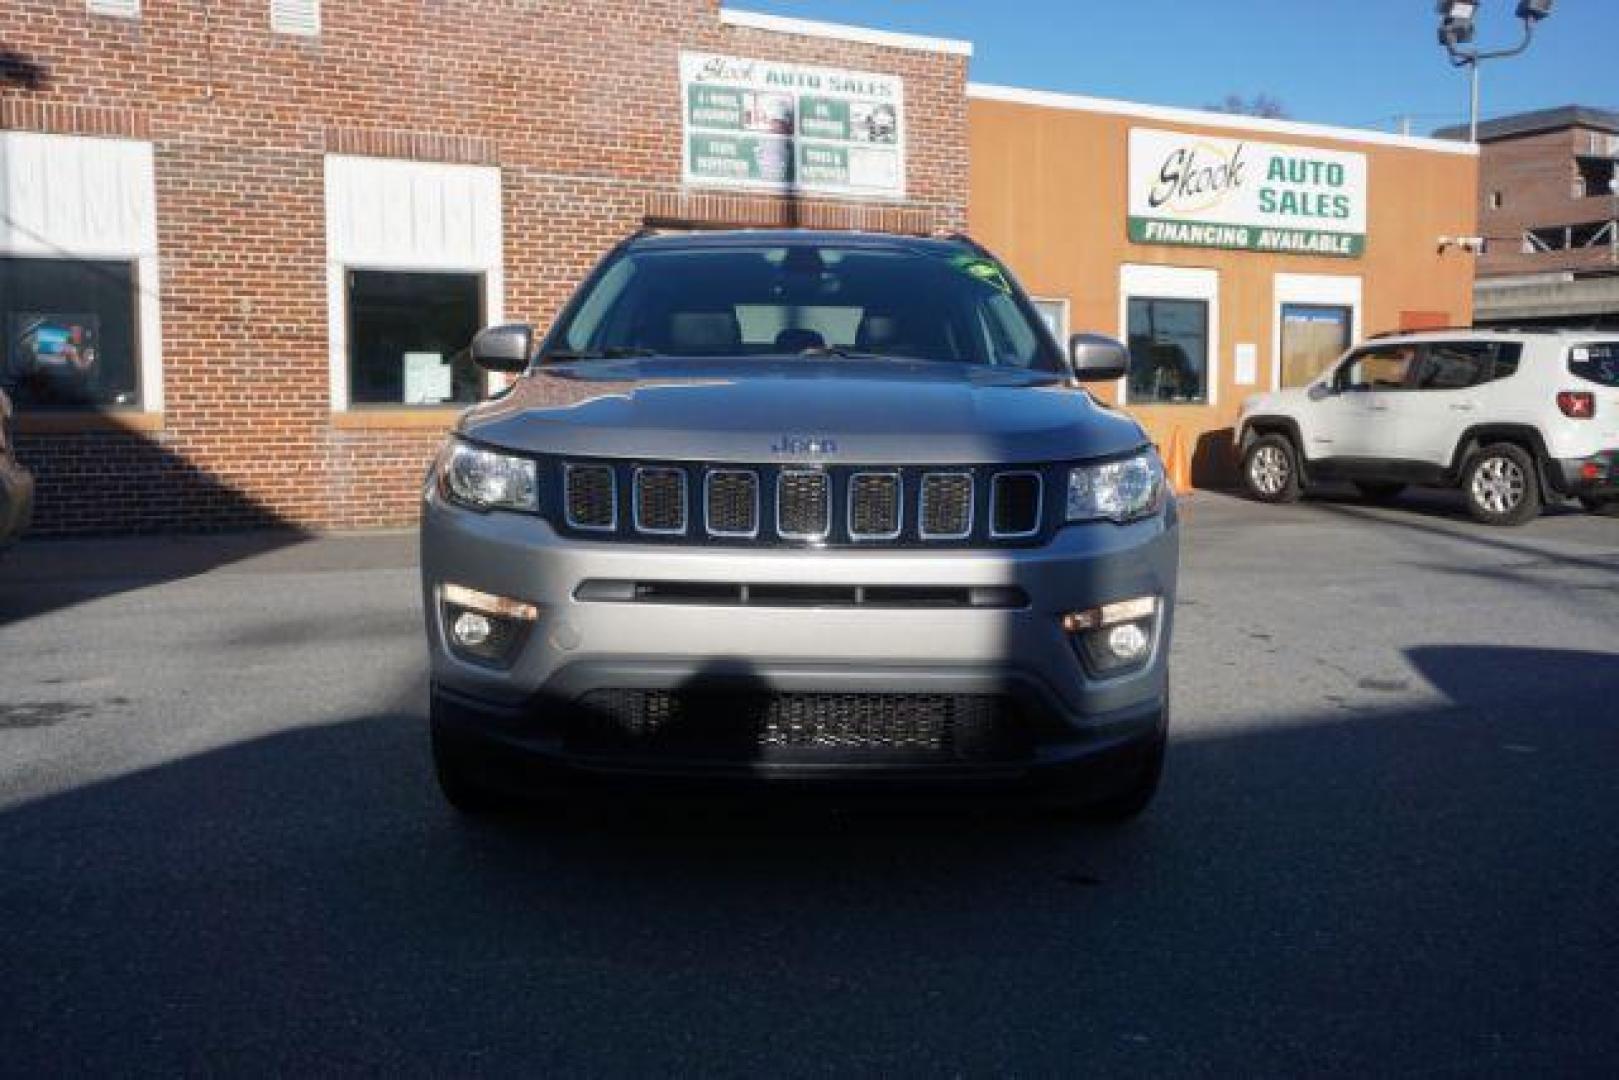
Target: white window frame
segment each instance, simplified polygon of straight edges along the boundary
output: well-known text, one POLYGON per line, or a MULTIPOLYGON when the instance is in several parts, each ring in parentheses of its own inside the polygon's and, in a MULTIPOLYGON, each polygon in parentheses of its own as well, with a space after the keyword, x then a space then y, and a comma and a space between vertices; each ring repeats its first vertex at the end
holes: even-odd
MULTIPOLYGON (((350 412, 349 349, 348 271, 412 272, 483 275, 484 326, 498 325, 505 320, 501 180, 499 168, 327 154, 325 171, 330 407, 332 412, 350 412), (360 238, 348 217, 355 202, 387 201, 378 184, 387 180, 395 194, 404 189, 432 196, 446 179, 457 179, 476 192, 482 203, 469 209, 468 224, 474 234, 470 251, 449 252, 430 242, 431 230, 389 229, 385 224, 369 238, 360 238), (401 239, 420 242, 400 247, 401 239)), ((464 404, 375 406, 363 402, 357 408, 465 408, 464 404)), ((486 396, 500 387, 492 378, 485 378, 486 396)))
MULTIPOLYGON (((1120 269, 1119 340, 1129 345, 1129 304, 1132 299, 1157 299, 1202 301, 1208 305, 1208 349, 1206 379, 1207 387, 1206 401, 1195 403, 1139 402, 1139 407, 1192 408, 1209 408, 1218 405, 1221 373, 1220 356, 1220 274, 1216 269, 1139 264, 1124 264, 1120 269)), ((1116 383, 1118 400, 1121 405, 1128 405, 1128 372, 1116 383)))
POLYGON ((1273 317, 1270 390, 1281 390, 1282 357, 1283 309, 1288 304, 1308 304, 1347 307, 1351 310, 1350 349, 1363 341, 1363 277, 1356 275, 1333 275, 1276 273, 1273 280, 1272 313, 1273 317))
POLYGON ((0 130, 0 195, 13 202, 0 201, 0 256, 40 257, 66 261, 111 261, 133 263, 137 373, 141 402, 131 411, 157 414, 163 411, 162 313, 157 232, 153 144, 147 141, 0 130), (34 171, 42 161, 56 165, 48 174, 34 171))
POLYGON ((1071 332, 1071 301, 1066 297, 1030 294, 1029 299, 1034 305, 1049 304, 1060 306, 1061 311, 1060 324, 1056 334, 1059 346, 1063 349, 1066 355, 1068 340, 1071 332))

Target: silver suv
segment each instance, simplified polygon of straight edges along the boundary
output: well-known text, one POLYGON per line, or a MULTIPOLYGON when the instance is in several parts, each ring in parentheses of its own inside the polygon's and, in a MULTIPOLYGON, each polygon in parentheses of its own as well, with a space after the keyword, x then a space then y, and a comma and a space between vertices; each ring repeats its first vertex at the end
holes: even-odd
POLYGON ((483 367, 518 373, 506 393, 467 412, 432 467, 424 494, 420 557, 432 663, 431 722, 438 777, 449 802, 467 811, 604 782, 835 784, 874 789, 1021 788, 1102 819, 1125 819, 1146 807, 1159 781, 1168 714, 1168 658, 1178 559, 1178 517, 1157 454, 1136 422, 1097 403, 1075 380, 1119 378, 1127 361, 1118 342, 1080 334, 1061 348, 1003 265, 969 240, 790 231, 636 235, 606 256, 537 347, 526 325, 485 329, 471 347, 483 367))
POLYGON ((1244 484, 1252 496, 1267 503, 1296 500, 1305 484, 1331 480, 1353 481, 1367 498, 1388 500, 1411 484, 1460 487, 1472 516, 1487 524, 1518 525, 1535 518, 1550 498, 1577 498, 1592 512, 1619 514, 1619 334, 1584 331, 1451 330, 1380 336, 1352 350, 1308 386, 1249 398, 1236 428, 1244 484))

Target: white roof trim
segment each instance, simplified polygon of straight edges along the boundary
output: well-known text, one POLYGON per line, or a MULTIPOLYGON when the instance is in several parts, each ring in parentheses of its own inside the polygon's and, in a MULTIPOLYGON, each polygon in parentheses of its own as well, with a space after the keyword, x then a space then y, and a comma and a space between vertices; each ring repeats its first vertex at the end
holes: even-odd
POLYGON ((803 36, 826 38, 903 49, 934 52, 970 57, 973 53, 973 43, 964 40, 940 38, 728 8, 721 8, 719 15, 722 24, 803 36))
POLYGON ((1318 124, 1240 116, 1193 109, 1145 104, 1047 91, 969 82, 967 90, 968 97, 1052 108, 1112 114, 1173 123, 1391 146, 1468 156, 1478 156, 1478 146, 1469 143, 1318 124))

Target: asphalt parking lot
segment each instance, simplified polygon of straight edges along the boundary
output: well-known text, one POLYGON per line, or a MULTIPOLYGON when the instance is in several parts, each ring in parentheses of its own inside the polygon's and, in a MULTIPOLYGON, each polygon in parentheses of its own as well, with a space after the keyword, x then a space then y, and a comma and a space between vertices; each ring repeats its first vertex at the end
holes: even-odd
POLYGON ((26 544, 0 564, 0 1072, 779 1073, 1608 1074, 1619 1050, 1619 521, 1562 511, 1519 530, 1482 529, 1440 495, 1375 509, 1348 498, 1273 508, 1202 494, 1187 506, 1169 768, 1160 800, 1140 823, 1114 831, 989 810, 758 815, 642 810, 467 824, 442 805, 430 779, 413 536, 389 533, 302 541, 272 535, 26 544))

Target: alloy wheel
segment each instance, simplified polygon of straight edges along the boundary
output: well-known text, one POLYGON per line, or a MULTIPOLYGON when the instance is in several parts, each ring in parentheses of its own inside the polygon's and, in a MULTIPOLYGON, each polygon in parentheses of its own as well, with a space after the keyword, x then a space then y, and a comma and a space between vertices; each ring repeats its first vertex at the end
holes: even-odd
POLYGON ((1265 446, 1258 449, 1253 455, 1249 465, 1250 476, 1255 488, 1264 495, 1273 496, 1281 492, 1289 480, 1291 466, 1285 455, 1279 448, 1272 446, 1265 446))
POLYGON ((1491 457, 1479 465, 1474 474, 1471 486, 1471 494, 1477 504, 1494 514, 1509 514, 1520 505, 1527 490, 1527 477, 1517 463, 1505 457, 1491 457))

